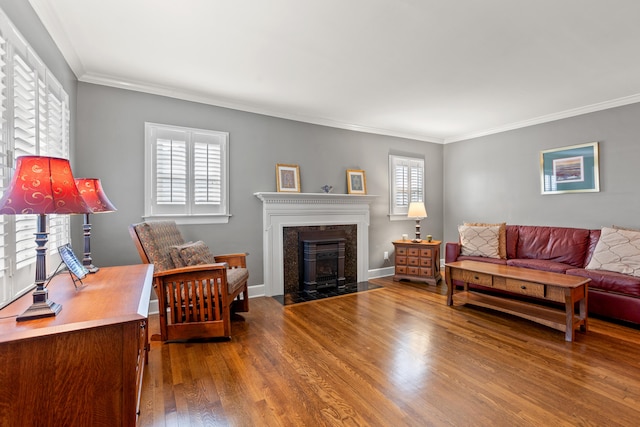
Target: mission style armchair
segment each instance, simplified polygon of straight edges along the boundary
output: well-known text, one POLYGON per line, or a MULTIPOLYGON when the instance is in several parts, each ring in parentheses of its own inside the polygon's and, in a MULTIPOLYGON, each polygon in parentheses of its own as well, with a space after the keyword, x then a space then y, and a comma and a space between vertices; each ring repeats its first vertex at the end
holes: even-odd
POLYGON ((152 221, 129 225, 129 230, 143 263, 154 263, 154 288, 158 298, 161 336, 161 341, 231 336, 231 311, 248 312, 248 271, 246 267, 246 254, 232 254, 213 256, 203 242, 185 242, 175 223, 171 221, 152 221))

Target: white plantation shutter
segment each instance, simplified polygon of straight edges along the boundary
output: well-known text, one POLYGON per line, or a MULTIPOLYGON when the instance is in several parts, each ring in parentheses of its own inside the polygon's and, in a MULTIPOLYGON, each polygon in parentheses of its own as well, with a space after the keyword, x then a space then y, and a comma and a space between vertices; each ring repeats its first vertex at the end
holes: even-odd
MULTIPOLYGON (((2 193, 9 184, 16 157, 23 155, 43 155, 69 158, 69 106, 68 95, 0 9, 0 184, 2 193)), ((0 306, 5 305, 31 288, 35 277, 35 233, 37 226, 37 215, 0 215, 0 306)), ((69 215, 49 215, 49 254, 57 254, 57 247, 69 241, 69 215)), ((47 262, 50 271, 56 267, 57 262, 47 262)))
POLYGON ((228 133, 149 123, 145 123, 145 201, 145 218, 171 217, 180 222, 198 223, 219 222, 227 222, 229 214, 228 200, 228 133))
MULTIPOLYGON (((5 36, 5 29, 0 24, 0 187, 3 191, 8 185, 10 181, 10 165, 11 159, 9 153, 10 146, 8 141, 7 122, 6 114, 8 108, 7 91, 7 65, 6 61, 7 49, 7 42, 5 36)), ((0 306, 4 305, 8 301, 10 301, 12 290, 8 285, 9 267, 11 261, 10 256, 8 236, 9 228, 4 218, 0 215, 0 306)))
POLYGON ((407 215, 409 203, 417 201, 424 201, 424 159, 404 156, 390 155, 389 160, 390 216, 402 217, 407 215))
POLYGON ((187 143, 183 140, 158 139, 156 149, 156 196, 158 204, 173 204, 184 205, 187 200, 187 143))
MULTIPOLYGON (((37 100, 36 96, 37 90, 36 72, 18 53, 13 54, 13 114, 14 153, 16 158, 23 155, 36 154, 36 137, 37 133, 36 122, 37 100)), ((37 228, 37 215, 15 215, 16 268, 20 269, 35 261, 35 252, 36 244, 34 238, 34 234, 37 228)))

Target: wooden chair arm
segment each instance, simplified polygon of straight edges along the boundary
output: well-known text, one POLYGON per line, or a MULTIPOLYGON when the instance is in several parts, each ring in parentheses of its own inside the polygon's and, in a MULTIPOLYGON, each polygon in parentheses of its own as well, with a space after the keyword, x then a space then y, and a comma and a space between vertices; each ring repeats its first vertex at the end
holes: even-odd
POLYGON ((216 262, 223 262, 227 263, 231 267, 235 267, 246 268, 246 259, 247 253, 235 253, 231 254, 214 255, 216 262))
POLYGON ((169 276, 177 274, 184 274, 210 271, 219 270, 225 270, 228 268, 228 264, 225 262, 220 262, 212 264, 204 264, 184 267, 167 270, 154 273, 154 277, 162 277, 169 276))

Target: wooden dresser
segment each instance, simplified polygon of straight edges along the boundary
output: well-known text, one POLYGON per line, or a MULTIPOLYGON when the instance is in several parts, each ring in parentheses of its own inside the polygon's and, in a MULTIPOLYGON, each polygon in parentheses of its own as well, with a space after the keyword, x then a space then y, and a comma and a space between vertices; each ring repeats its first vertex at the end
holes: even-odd
POLYGON ((66 272, 55 277, 48 286, 50 299, 62 305, 62 310, 56 317, 16 322, 15 317, 24 311, 32 302, 32 294, 28 293, 0 311, 0 426, 136 426, 143 372, 148 344, 147 321, 153 271, 153 265, 134 265, 117 267, 105 267, 83 279, 84 284, 75 290, 70 277, 66 272))
POLYGON ((442 278, 440 271, 440 249, 441 241, 438 241, 414 243, 409 240, 398 240, 393 242, 395 249, 395 273, 393 280, 398 281, 404 279, 408 280, 421 281, 432 284, 437 284, 442 278))

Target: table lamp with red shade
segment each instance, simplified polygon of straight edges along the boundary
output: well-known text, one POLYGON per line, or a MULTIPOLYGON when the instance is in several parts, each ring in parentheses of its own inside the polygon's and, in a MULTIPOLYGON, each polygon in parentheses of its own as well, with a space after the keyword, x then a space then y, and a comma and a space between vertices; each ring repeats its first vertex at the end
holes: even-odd
POLYGON ((0 214, 9 215, 24 215, 33 214, 38 215, 36 238, 36 261, 35 284, 36 288, 33 294, 33 303, 24 313, 17 317, 18 321, 28 320, 57 315, 63 306, 48 299, 48 291, 45 286, 47 277, 46 256, 48 238, 47 225, 47 214, 68 214, 91 213, 91 209, 81 196, 76 186, 68 159, 39 156, 21 156, 16 159, 16 167, 10 183, 0 200, 0 214))
MULTIPOLYGON (((81 195, 92 211, 91 213, 99 213, 112 212, 117 210, 106 195, 102 187, 100 180, 96 178, 77 178, 75 181, 81 195)), ((91 224, 89 220, 90 213, 84 213, 84 254, 82 263, 88 270, 91 274, 96 272, 100 269, 93 265, 90 248, 91 224)))

